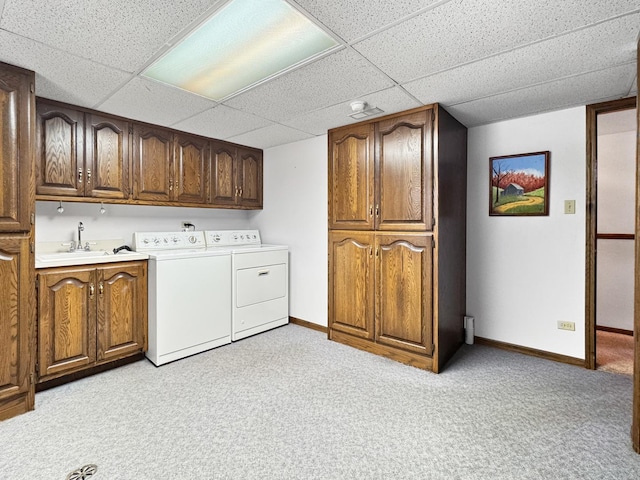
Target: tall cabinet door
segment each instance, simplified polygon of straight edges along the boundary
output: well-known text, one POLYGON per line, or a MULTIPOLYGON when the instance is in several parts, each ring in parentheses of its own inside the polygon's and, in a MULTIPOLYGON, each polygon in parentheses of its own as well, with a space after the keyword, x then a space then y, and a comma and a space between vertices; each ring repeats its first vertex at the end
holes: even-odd
POLYGON ((433 183, 432 109, 381 121, 376 127, 378 185, 376 203, 376 230, 424 231, 433 229, 432 187, 433 183))
POLYGON ((238 154, 237 159, 238 163, 237 170, 238 200, 238 204, 242 206, 255 207, 261 207, 263 202, 263 193, 262 189, 263 183, 263 160, 262 151, 258 150, 243 148, 238 148, 238 154))
POLYGON ((351 126, 331 132, 329 138, 329 229, 337 229, 373 230, 374 226, 374 131, 373 124, 367 124, 356 126, 351 126))
POLYGON ((84 152, 84 114, 78 111, 38 101, 37 110, 36 133, 37 137, 36 146, 36 194, 43 195, 84 196, 85 190, 84 152))
POLYGON ((133 128, 133 168, 134 172, 133 193, 133 199, 156 201, 168 201, 172 200, 174 187, 172 174, 173 168, 173 136, 171 132, 165 129, 149 127, 137 124, 133 128))
POLYGON ((376 342, 431 356, 433 352, 432 297, 432 263, 433 259, 432 236, 424 234, 376 234, 376 342))
POLYGON ((92 114, 86 114, 86 121, 85 192, 87 196, 110 199, 125 199, 129 197, 130 188, 129 161, 129 133, 130 123, 123 120, 92 114))
POLYGON ((374 233, 334 231, 329 235, 329 330, 339 331, 363 338, 374 339, 374 263, 373 259, 374 233))
POLYGON ((0 187, 0 232, 30 231, 30 216, 33 207, 30 187, 33 164, 32 144, 33 140, 32 116, 34 110, 32 89, 34 85, 33 73, 6 65, 0 63, 0 187))
POLYGON ((230 144, 222 142, 211 142, 211 192, 210 203, 217 205, 235 205, 237 200, 236 170, 237 158, 237 148, 230 144))
POLYGON ((65 268, 39 271, 38 289, 38 358, 39 377, 64 373, 95 363, 96 354, 95 319, 96 291, 95 269, 91 267, 80 267, 72 269, 65 268))
POLYGON ((198 137, 186 134, 176 134, 174 141, 174 154, 175 176, 176 184, 174 190, 174 199, 179 202, 198 203, 204 204, 207 200, 207 191, 210 159, 209 156, 209 141, 198 137))
POLYGON ((33 357, 35 337, 34 333, 35 311, 33 301, 35 297, 31 260, 29 248, 29 235, 15 234, 0 235, 0 277, 2 284, 0 291, 0 379, 0 420, 34 409, 34 391, 30 376, 33 372, 35 362, 33 357))
POLYGON ((147 301, 145 284, 146 280, 146 262, 129 262, 131 263, 102 267, 98 270, 97 299, 97 361, 102 362, 126 355, 146 350, 147 310, 147 301))

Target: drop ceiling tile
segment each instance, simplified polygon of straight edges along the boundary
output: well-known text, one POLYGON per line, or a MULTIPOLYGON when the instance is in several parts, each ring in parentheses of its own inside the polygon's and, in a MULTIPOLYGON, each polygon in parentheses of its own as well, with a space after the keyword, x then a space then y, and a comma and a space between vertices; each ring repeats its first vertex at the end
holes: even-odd
POLYGON ((439 102, 449 104, 459 103, 580 73, 584 73, 634 61, 636 55, 635 48, 629 47, 635 45, 640 23, 640 12, 606 22, 565 35, 537 43, 404 84, 405 89, 425 103, 439 102))
POLYGON ((447 105, 447 110, 462 123, 469 127, 498 121, 506 119, 537 114, 542 112, 589 104, 624 97, 631 79, 635 73, 636 65, 633 63, 543 84, 477 100, 455 105, 447 105))
POLYGON ((352 1, 336 0, 295 0, 299 5, 346 41, 352 41, 367 34, 399 20, 417 11, 442 2, 442 0, 395 0, 391 2, 387 0, 352 1))
POLYGON ((561 2, 546 0, 532 0, 517 2, 510 0, 478 0, 473 2, 453 0, 357 43, 354 47, 396 81, 402 83, 504 51, 613 17, 620 14, 638 10, 638 0, 595 0, 587 2, 580 0, 566 0, 561 2))
POLYGON ((242 112, 223 105, 219 105, 171 126, 174 128, 218 139, 224 139, 260 128, 272 125, 272 122, 248 113, 242 112))
MULTIPOLYGON (((352 112, 350 106, 351 101, 356 100, 354 97, 351 100, 303 115, 284 122, 288 126, 316 135, 326 134, 329 129, 358 122, 362 120, 355 120, 348 116, 352 112)), ((399 86, 382 91, 360 96, 358 99, 367 102, 369 106, 378 107, 384 112, 376 116, 381 116, 421 106, 421 104, 408 95, 399 86)))
POLYGON ((36 95, 81 106, 90 107, 94 105, 97 99, 103 99, 129 78, 130 74, 95 63, 14 34, 0 30, 0 61, 36 71, 36 95))
POLYGON ((202 112, 216 105, 213 101, 186 92, 179 89, 141 78, 135 77, 106 101, 96 107, 99 110, 133 119, 161 125, 168 126, 202 112))
POLYGON ((277 124, 262 128, 236 136, 231 137, 226 140, 243 145, 264 149, 279 145, 285 144, 314 137, 313 135, 282 125, 277 124))
POLYGON ((355 98, 368 92, 377 91, 393 86, 393 83, 359 55, 348 49, 343 49, 306 66, 274 79, 223 103, 231 107, 250 113, 266 116, 277 122, 293 118, 307 112, 319 109, 355 98))
POLYGON ((79 0, 6 0, 0 24, 0 28, 55 47, 81 57, 132 72, 139 68, 170 39, 218 2, 214 0, 112 0, 108 2, 79 0))

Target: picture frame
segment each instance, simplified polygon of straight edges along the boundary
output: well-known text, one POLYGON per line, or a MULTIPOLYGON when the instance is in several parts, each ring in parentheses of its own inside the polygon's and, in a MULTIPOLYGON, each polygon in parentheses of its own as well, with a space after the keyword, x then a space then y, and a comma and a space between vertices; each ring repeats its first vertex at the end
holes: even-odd
POLYGON ((489 166, 489 216, 548 216, 549 206, 549 168, 550 152, 546 151, 502 156, 490 157, 489 166))

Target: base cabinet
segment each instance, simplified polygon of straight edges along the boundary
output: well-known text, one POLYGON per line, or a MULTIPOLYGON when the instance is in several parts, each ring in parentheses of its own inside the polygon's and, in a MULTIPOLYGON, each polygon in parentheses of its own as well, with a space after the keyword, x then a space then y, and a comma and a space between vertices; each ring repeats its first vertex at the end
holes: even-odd
POLYGON ((63 267, 40 270, 38 276, 38 381, 43 381, 146 351, 147 323, 147 262, 127 262, 102 266, 63 267))

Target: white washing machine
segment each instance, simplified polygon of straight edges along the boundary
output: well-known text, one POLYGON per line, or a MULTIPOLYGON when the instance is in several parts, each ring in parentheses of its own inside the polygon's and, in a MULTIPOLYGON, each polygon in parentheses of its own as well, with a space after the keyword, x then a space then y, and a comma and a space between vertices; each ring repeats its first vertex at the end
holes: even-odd
POLYGON ((231 342, 231 251, 220 248, 207 250, 203 232, 134 232, 134 250, 149 254, 148 273, 148 345, 147 358, 157 366, 217 347, 231 342))
POLYGON ((235 341, 288 323, 289 319, 289 258, 287 246, 262 244, 258 230, 217 230, 219 231, 205 231, 207 250, 231 249, 232 292, 231 339, 235 341))

